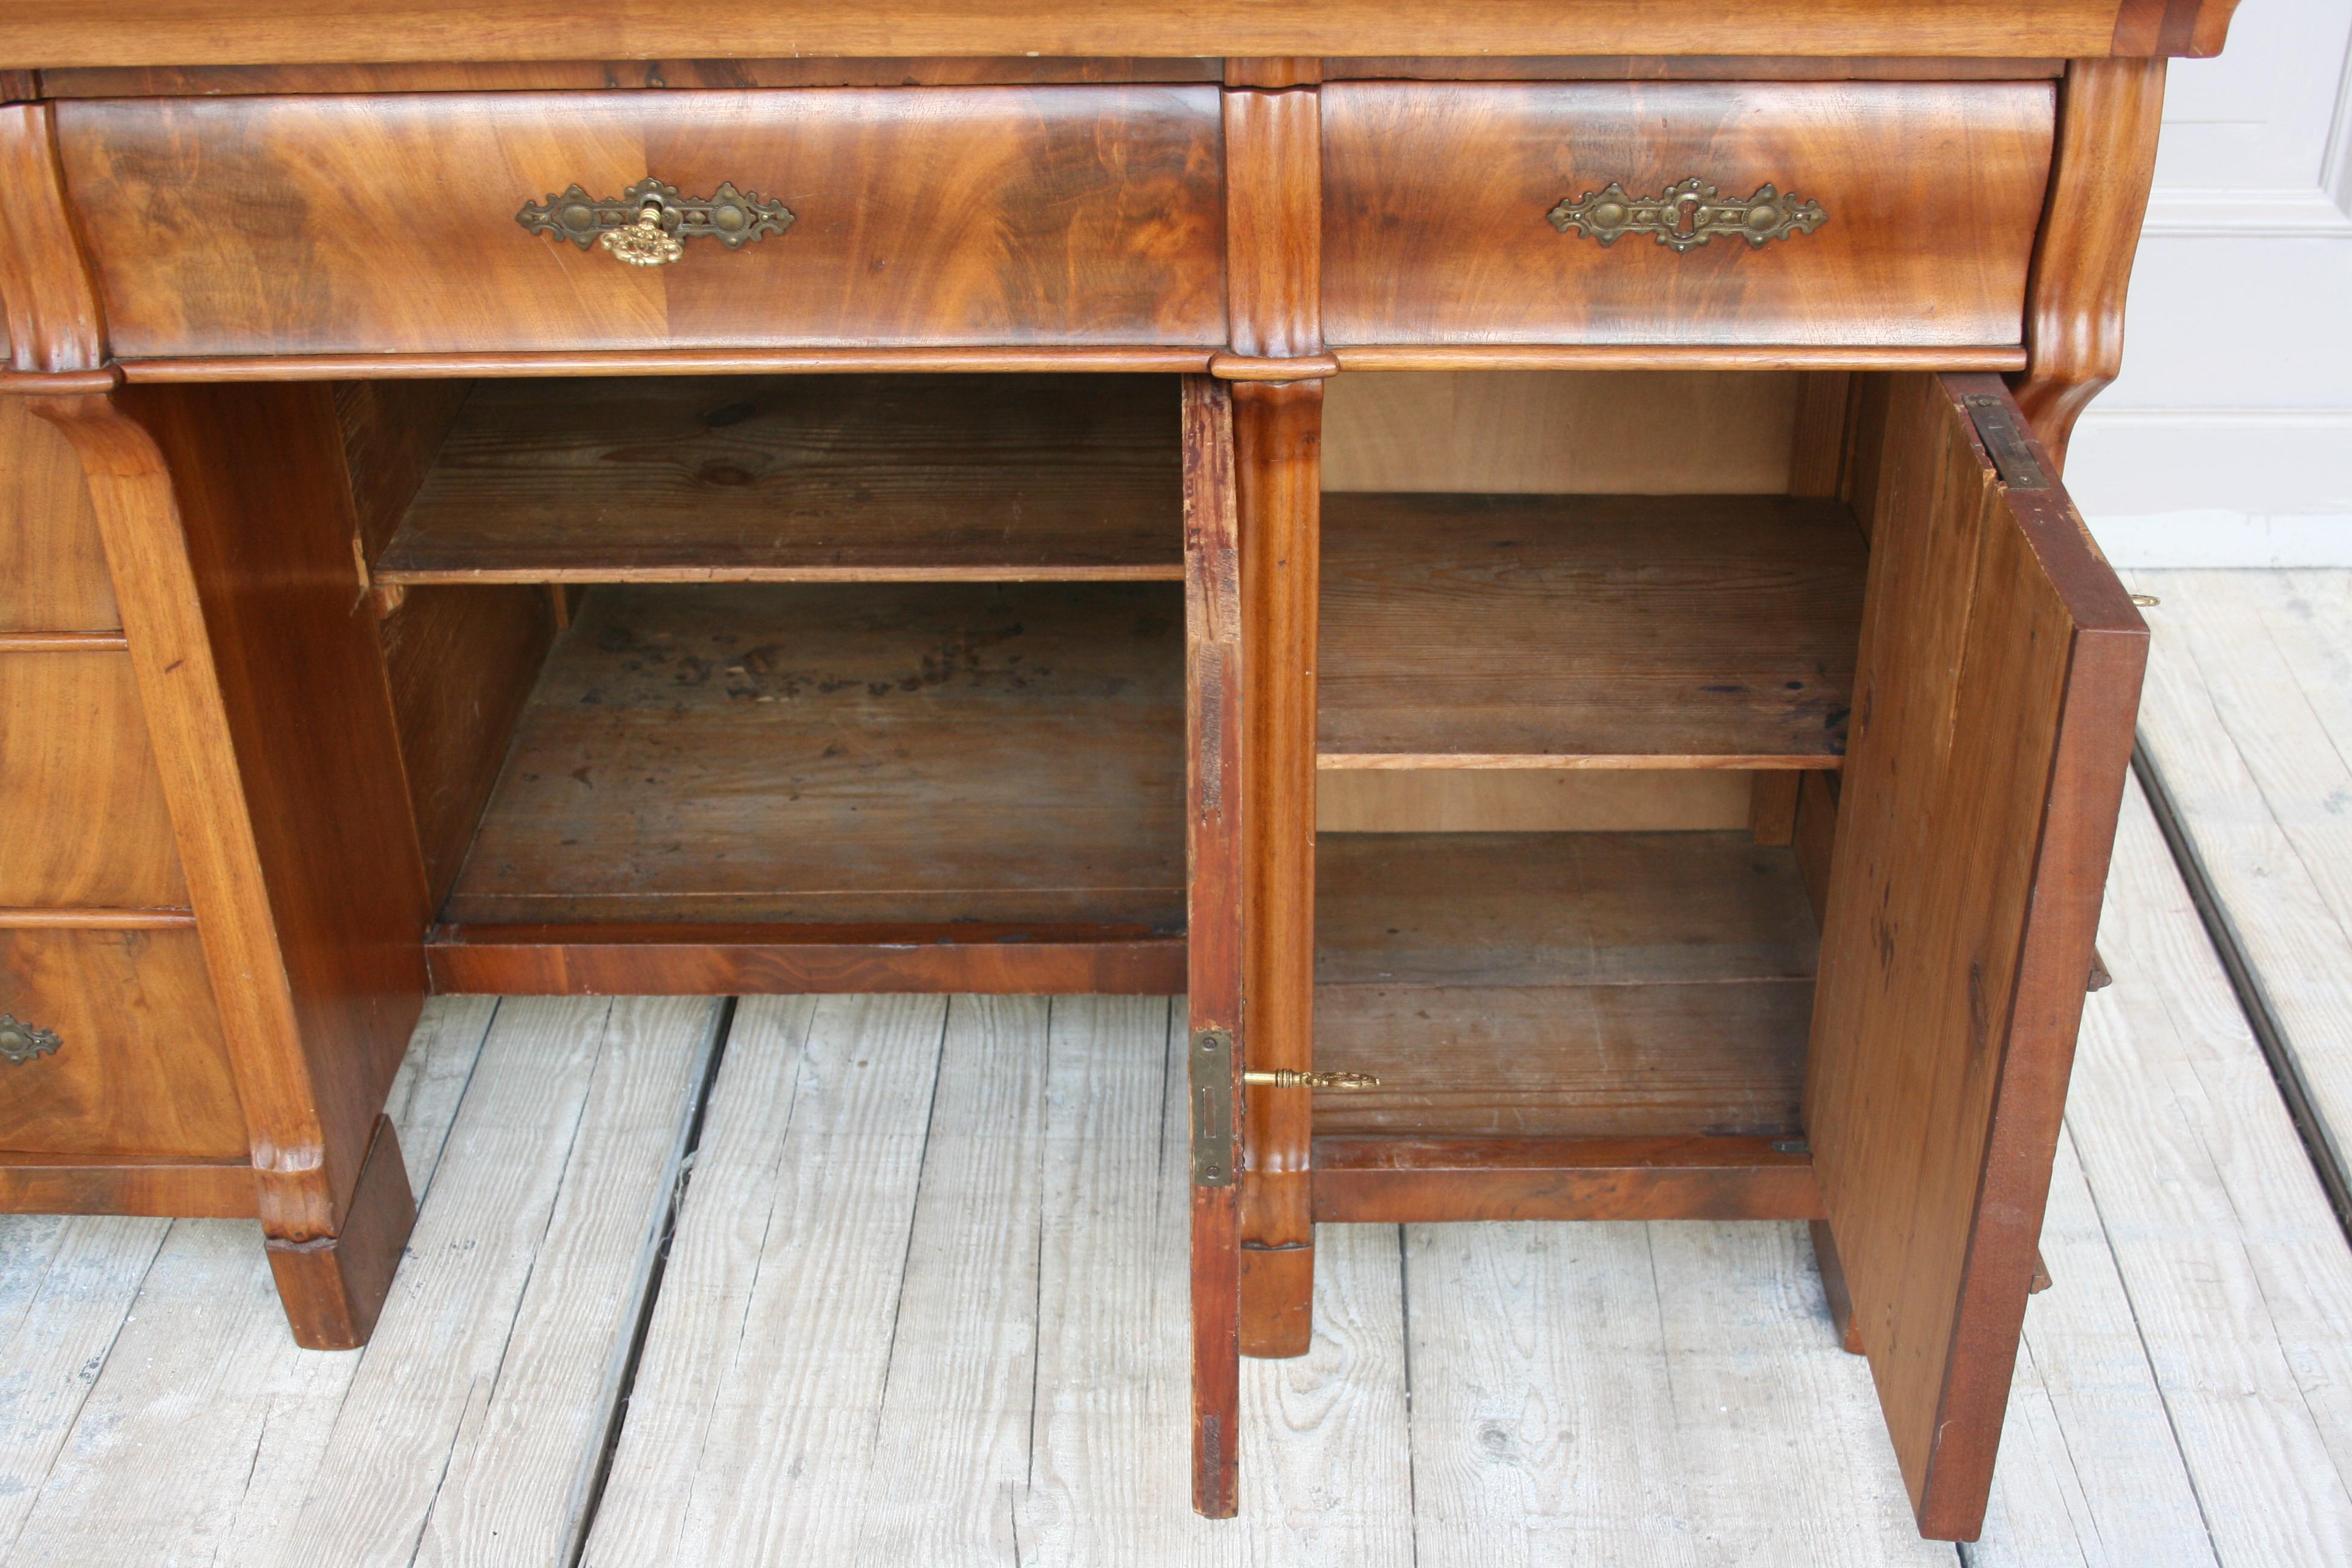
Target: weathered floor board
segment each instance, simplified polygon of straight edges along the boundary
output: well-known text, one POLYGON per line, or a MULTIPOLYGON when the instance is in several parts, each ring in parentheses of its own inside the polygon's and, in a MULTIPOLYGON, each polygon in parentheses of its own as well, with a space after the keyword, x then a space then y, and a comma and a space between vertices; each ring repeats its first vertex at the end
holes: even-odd
POLYGON ((2156 634, 2140 736, 2180 815, 2180 826, 2284 1032, 2284 1045, 2309 1094, 2317 1135, 2338 1172, 2352 1169, 2352 572, 2200 572, 2136 573, 2132 585, 2161 598, 2147 613, 2156 634))
POLYGON ((2137 790, 2127 794, 2101 942, 2117 983, 2090 1001, 2079 1047, 2068 1127, 2218 1560, 2225 1565, 2352 1561, 2352 1258, 2288 1117, 2137 790))
MULTIPOLYGON (((2116 984, 2090 1000, 2042 1247, 2057 1285, 2032 1302, 1985 1539, 1959 1552, 1916 1537, 1864 1363, 1834 1347, 1802 1226, 1763 1225, 1332 1226, 1320 1236, 1315 1349, 1297 1362, 1245 1363, 1242 1518, 1212 1524, 1187 1509, 1182 1018, 1159 998, 814 997, 745 1000, 719 1046, 715 1005, 681 1001, 436 1002, 413 1048, 393 1106, 424 1202, 416 1240, 373 1346, 336 1356, 292 1349, 249 1223, 0 1219, 0 1564, 541 1564, 547 1568, 795 1563, 1310 1565, 1768 1564, 2255 1568, 2352 1560, 2352 1258, 2144 802, 2129 795, 2100 944, 2116 984)), ((2167 579, 2147 733, 2205 846, 2240 856, 2223 888, 2290 1025, 2316 1075, 2352 1032, 2327 1022, 2352 978, 2326 945, 2351 929, 2352 848, 2307 791, 2328 776, 2312 736, 2235 739, 2248 714, 2352 736, 2352 701, 2278 620, 2303 716, 2284 713, 2241 623, 2178 631, 2206 590, 2167 579)), ((2338 605, 2352 651, 2352 576, 2222 584, 2239 598, 2273 590, 2338 605)))

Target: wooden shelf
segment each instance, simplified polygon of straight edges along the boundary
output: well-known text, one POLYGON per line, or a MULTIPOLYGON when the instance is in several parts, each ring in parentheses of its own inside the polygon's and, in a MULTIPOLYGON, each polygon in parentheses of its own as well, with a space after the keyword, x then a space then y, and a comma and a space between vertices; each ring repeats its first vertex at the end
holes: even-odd
POLYGON ((1323 502, 1319 765, 1326 768, 1836 768, 1843 752, 1862 603, 1865 542, 1843 502, 1772 497, 1327 495, 1323 502))
POLYGON ((569 961, 652 990, 646 963, 666 963, 709 987, 734 973, 787 990, 783 972, 924 983, 988 973, 965 989, 1087 988, 1064 947, 1157 945, 1160 956, 1108 989, 1180 977, 1184 912, 1182 605, 1180 589, 1159 584, 972 585, 623 585, 594 588, 542 672, 444 914, 435 963, 454 989, 483 988, 485 953, 503 952, 521 989, 614 989, 562 977, 569 961), (897 969, 863 962, 897 949, 897 969), (1003 963, 952 951, 980 945, 1003 963))
POLYGON ((1316 1066, 1379 1075, 1380 1089, 1315 1094, 1315 1134, 1452 1139, 1786 1139, 1796 1138, 1818 942, 1813 916, 1791 849, 1758 847, 1745 832, 1330 835, 1318 847, 1316 1066))
POLYGON ((796 581, 1181 580, 1181 458, 1175 377, 1143 375, 940 374, 484 381, 476 386, 373 574, 381 583, 796 581))

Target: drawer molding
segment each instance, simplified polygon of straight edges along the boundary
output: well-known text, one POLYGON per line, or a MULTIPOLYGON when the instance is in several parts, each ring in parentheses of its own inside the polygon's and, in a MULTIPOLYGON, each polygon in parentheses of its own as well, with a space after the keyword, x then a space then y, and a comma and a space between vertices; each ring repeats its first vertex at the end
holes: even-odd
POLYGON ((1784 195, 1769 181, 1745 200, 1722 200, 1717 186, 1695 175, 1670 185, 1658 196, 1633 196, 1617 181, 1572 201, 1564 197, 1546 216, 1560 234, 1591 237, 1605 248, 1630 234, 1644 234, 1678 254, 1685 254, 1720 237, 1744 239, 1752 250, 1794 233, 1812 234, 1828 217, 1819 202, 1784 195))

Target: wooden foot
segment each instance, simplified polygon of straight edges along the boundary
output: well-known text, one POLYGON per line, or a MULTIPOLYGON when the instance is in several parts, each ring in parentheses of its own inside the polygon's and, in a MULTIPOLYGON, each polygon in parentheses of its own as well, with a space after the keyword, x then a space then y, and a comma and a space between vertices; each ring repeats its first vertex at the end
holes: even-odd
POLYGON ((414 1200, 395 1132, 389 1118, 379 1117, 352 1195, 338 1235, 303 1242, 267 1237, 267 1248, 280 1298, 297 1343, 306 1349, 339 1350, 361 1347, 372 1333, 415 1221, 414 1200))
POLYGON ((1282 1359, 1306 1355, 1312 1341, 1313 1244, 1272 1247, 1244 1243, 1240 1253, 1242 1353, 1256 1359, 1282 1359))
POLYGON ((1853 1302, 1843 1269, 1827 1221, 1816 1220, 1810 1223, 1811 1237, 1833 1325, 1843 1349, 1852 1354, 1864 1354, 1861 1333, 1853 1320, 1853 1302))

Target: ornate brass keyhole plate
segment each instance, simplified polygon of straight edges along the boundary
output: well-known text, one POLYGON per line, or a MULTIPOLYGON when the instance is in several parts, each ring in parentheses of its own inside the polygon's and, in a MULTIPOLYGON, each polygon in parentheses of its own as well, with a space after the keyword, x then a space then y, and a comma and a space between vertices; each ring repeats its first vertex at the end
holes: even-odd
POLYGON ((684 197, 677 186, 648 176, 613 199, 593 198, 577 183, 541 202, 525 202, 515 220, 529 232, 558 235, 584 251, 600 241, 614 257, 631 266, 663 265, 679 259, 685 240, 709 237, 731 251, 766 237, 783 233, 797 218, 782 201, 739 190, 731 182, 722 183, 709 199, 684 197))
POLYGON ((59 1050, 62 1041, 56 1033, 6 1015, 0 1015, 0 1059, 11 1065, 22 1065, 59 1050))
POLYGON ((1795 232, 1812 233, 1828 216, 1818 203, 1782 195, 1772 183, 1764 184, 1747 200, 1721 201, 1716 186, 1693 176, 1671 186, 1656 197, 1633 197, 1617 182, 1571 201, 1564 198, 1546 215, 1557 231, 1596 238, 1604 248, 1627 234, 1647 234, 1677 253, 1686 253, 1720 237, 1737 237, 1754 249, 1795 232))

